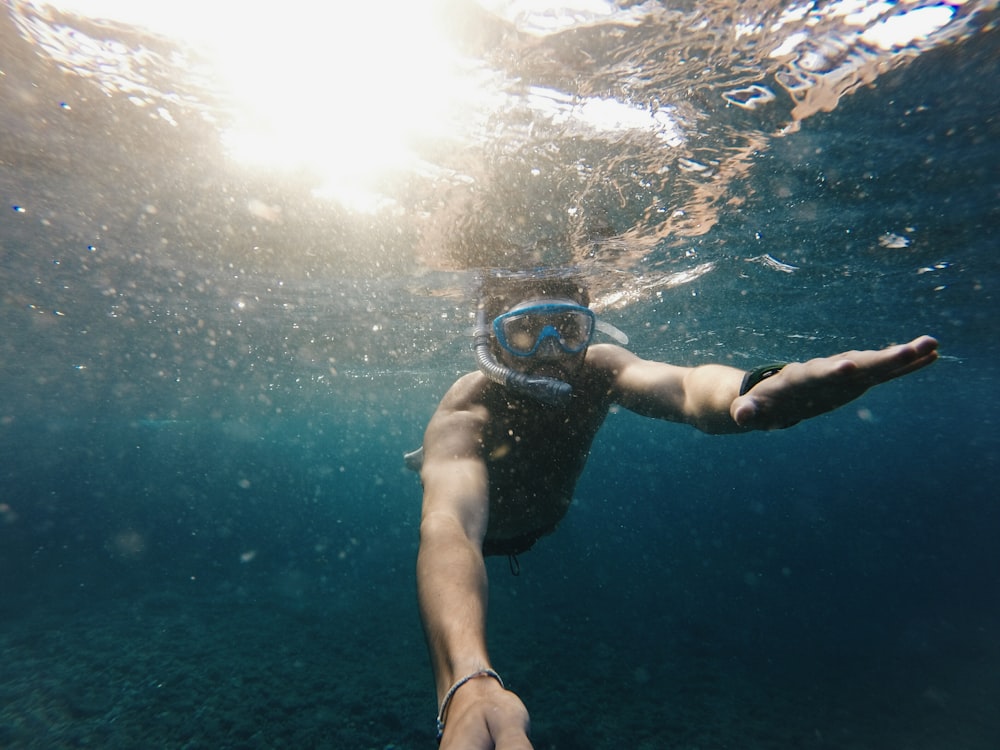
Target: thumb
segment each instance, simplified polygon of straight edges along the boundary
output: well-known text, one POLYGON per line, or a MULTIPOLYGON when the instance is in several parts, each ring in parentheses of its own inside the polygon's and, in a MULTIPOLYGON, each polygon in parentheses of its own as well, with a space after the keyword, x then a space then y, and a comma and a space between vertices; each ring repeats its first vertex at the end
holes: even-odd
POLYGON ((730 414, 736 424, 741 427, 746 427, 750 425, 758 413, 757 405, 753 398, 749 396, 741 396, 733 401, 730 408, 730 414))

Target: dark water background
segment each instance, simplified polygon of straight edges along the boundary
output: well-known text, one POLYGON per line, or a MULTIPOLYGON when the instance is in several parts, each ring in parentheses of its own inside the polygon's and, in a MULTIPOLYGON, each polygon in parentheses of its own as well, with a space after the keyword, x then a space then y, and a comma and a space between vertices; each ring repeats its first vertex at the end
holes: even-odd
MULTIPOLYGON (((420 492, 401 461, 454 376, 469 367, 465 289, 473 263, 431 257, 414 227, 317 204, 300 185, 231 166, 194 119, 169 138, 120 95, 97 96, 93 82, 59 68, 14 23, 35 11, 12 3, 2 29, 0 281, 0 747, 432 748, 434 694, 415 605, 413 578, 420 492), (250 227, 226 206, 234 194, 294 207, 283 226, 250 227), (303 264, 299 250, 329 244, 330 254, 303 264), (57 103, 80 99, 70 119, 57 103)), ((835 413, 785 432, 720 438, 618 412, 608 417, 563 527, 521 558, 521 576, 491 560, 491 650, 494 664, 530 708, 538 748, 852 748, 989 749, 1000 747, 1000 557, 998 358, 998 103, 991 90, 1000 58, 987 3, 974 34, 920 53, 753 154, 750 169, 727 183, 712 227, 657 240, 645 204, 608 207, 604 240, 574 246, 573 260, 598 247, 594 278, 601 292, 635 292, 628 305, 605 304, 603 315, 628 332, 639 355, 687 364, 719 360, 741 367, 936 334, 944 356, 933 368, 879 389, 835 413), (788 274, 759 261, 764 252, 799 269, 788 274), (907 248, 878 243, 887 232, 912 238, 907 248), (666 283, 704 264, 712 268, 687 283, 666 283)), ((538 248, 553 230, 533 218, 510 246, 538 248)), ((614 184, 621 152, 597 141, 611 170, 595 183, 614 184)), ((702 209, 696 190, 674 185, 692 214, 702 209)), ((513 146, 481 174, 525 157, 513 146)), ((750 116, 704 105, 709 121, 750 116)), ((482 225, 518 210, 500 203, 482 225)), ((103 33, 125 39, 136 33, 109 25, 103 33)), ((750 124, 735 122, 724 133, 749 134, 750 124)))

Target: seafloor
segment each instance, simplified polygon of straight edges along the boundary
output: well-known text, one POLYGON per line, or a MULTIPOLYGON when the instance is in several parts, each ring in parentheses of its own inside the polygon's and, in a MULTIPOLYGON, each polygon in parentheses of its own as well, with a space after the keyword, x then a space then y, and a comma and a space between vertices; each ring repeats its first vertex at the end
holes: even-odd
MULTIPOLYGON (((0 748, 376 748, 431 748, 434 705, 429 671, 413 602, 387 592, 370 592, 367 606, 352 608, 332 594, 307 603, 286 586, 259 595, 227 586, 208 592, 192 579, 189 590, 91 594, 86 589, 60 596, 58 605, 41 594, 3 602, 0 635, 0 748)), ((662 648, 639 667, 621 653, 635 654, 599 623, 574 625, 551 618, 529 622, 502 584, 494 623, 495 658, 532 711, 535 748, 674 748, 686 750, 829 748, 852 750, 995 750, 1000 746, 1000 652, 997 626, 953 624, 955 643, 941 647, 948 636, 936 632, 933 654, 912 643, 904 656, 809 677, 762 654, 758 660, 715 643, 711 631, 685 624, 663 629, 662 648)))

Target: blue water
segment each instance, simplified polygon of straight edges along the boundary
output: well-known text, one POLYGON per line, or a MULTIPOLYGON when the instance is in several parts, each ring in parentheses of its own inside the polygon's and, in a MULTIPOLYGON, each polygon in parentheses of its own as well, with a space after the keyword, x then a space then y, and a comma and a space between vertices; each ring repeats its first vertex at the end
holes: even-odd
MULTIPOLYGON (((407 184, 406 208, 430 212, 421 232, 397 214, 370 215, 320 202, 290 177, 233 166, 202 119, 175 109, 178 128, 166 128, 126 98, 59 64, 22 25, 41 11, 13 3, 0 21, 0 195, 0 477, 0 747, 433 748, 434 689, 416 609, 414 579, 420 485, 402 463, 452 379, 471 367, 467 287, 477 264, 551 259, 579 263, 592 275, 605 317, 627 332, 641 356, 684 364, 718 361, 742 367, 936 335, 944 356, 932 368, 870 392, 837 412, 782 432, 717 438, 616 411, 600 432, 573 507, 558 531, 520 558, 520 576, 491 559, 490 644, 493 663, 530 709, 536 748, 888 748, 990 750, 1000 746, 1000 616, 998 338, 1000 267, 996 251, 1000 110, 988 84, 997 75, 996 8, 983 2, 970 32, 920 50, 779 137, 792 106, 762 112, 723 107, 674 69, 694 49, 665 36, 666 21, 586 26, 552 37, 507 36, 524 60, 476 48, 483 62, 583 96, 621 93, 619 59, 645 59, 643 83, 693 110, 689 152, 718 170, 718 182, 676 171, 661 192, 642 186, 663 145, 538 130, 526 144, 520 121, 486 129, 476 197, 456 196, 455 186, 407 184), (582 158, 595 176, 582 187, 538 188, 501 175, 541 165, 570 173, 582 158), (285 207, 282 223, 250 220, 238 209, 250 198, 285 207), (702 231, 662 222, 676 209, 714 219, 702 231), (544 218, 568 204, 592 216, 584 228, 544 218), (726 155, 766 134, 739 172, 726 155), (457 239, 430 248, 449 225, 457 239), (592 71, 568 50, 587 50, 592 71)), ((719 44, 701 49, 715 93, 754 79, 719 44)), ((166 45, 129 28, 61 18, 82 33, 166 45)), ((151 77, 166 101, 186 84, 151 77)), ((703 12, 718 23, 726 6, 709 3, 703 12)), ((780 94, 771 69, 757 71, 780 94)))

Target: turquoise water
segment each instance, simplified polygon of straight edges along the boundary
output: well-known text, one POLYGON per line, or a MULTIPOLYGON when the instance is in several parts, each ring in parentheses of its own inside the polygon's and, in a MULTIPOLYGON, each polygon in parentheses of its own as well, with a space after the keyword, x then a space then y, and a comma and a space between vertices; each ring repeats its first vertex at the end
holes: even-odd
MULTIPOLYGON (((437 121, 443 137, 412 136, 419 163, 364 185, 383 201, 377 209, 329 197, 320 164, 240 162, 222 134, 250 117, 212 74, 208 52, 157 32, 10 3, 0 19, 0 255, 0 472, 0 746, 432 748, 435 693, 416 610, 413 574, 421 492, 402 461, 453 378, 471 368, 468 287, 479 265, 575 264, 591 277, 600 314, 627 332, 639 355, 687 365, 718 360, 739 367, 891 343, 929 332, 941 340, 943 358, 930 369, 872 392, 837 412, 786 432, 720 438, 615 412, 600 432, 568 519, 520 560, 520 577, 491 559, 490 641, 495 666, 529 706, 536 748, 994 748, 1000 745, 1000 589, 997 398, 997 136, 995 3, 923 3, 944 25, 885 50, 826 6, 620 4, 619 15, 580 12, 553 34, 513 4, 451 4, 444 27, 483 97, 437 121), (803 32, 796 55, 770 53, 803 32), (615 101, 614 121, 593 116, 615 101)), ((299 75, 319 100, 332 99, 331 69, 316 62, 299 75)), ((381 91, 386 116, 406 121, 401 90, 381 91)), ((358 77, 375 84, 374 57, 357 58, 358 77)), ((403 81, 409 64, 378 47, 403 81)))

